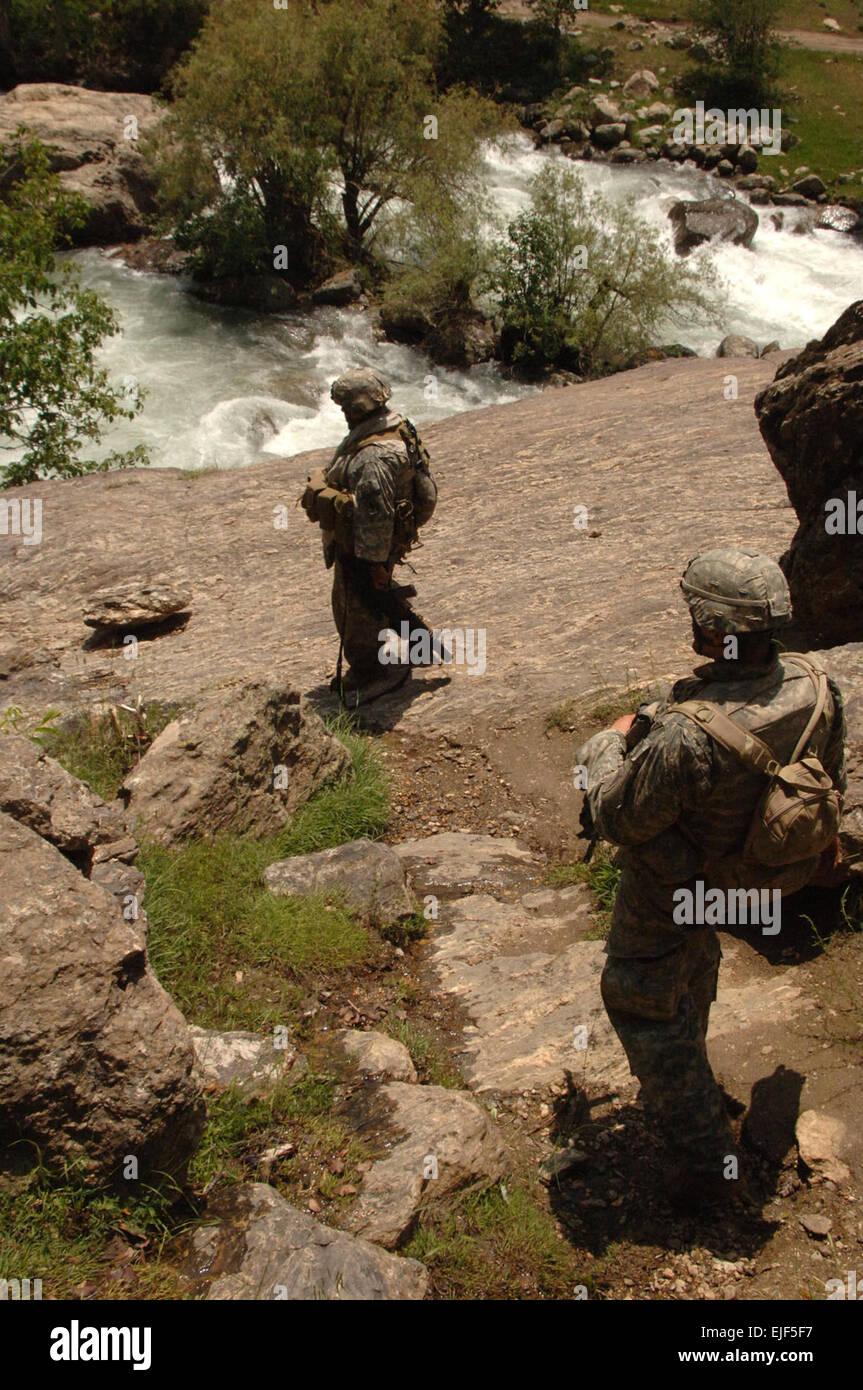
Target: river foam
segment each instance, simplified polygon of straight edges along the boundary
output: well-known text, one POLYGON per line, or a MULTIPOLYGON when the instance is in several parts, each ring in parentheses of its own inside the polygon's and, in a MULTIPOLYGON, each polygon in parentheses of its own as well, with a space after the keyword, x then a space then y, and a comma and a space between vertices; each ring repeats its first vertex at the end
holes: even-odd
MULTIPOLYGON (((317 309, 307 315, 265 316, 207 305, 191 296, 177 279, 129 270, 117 259, 92 250, 75 254, 84 283, 98 290, 116 309, 123 332, 108 342, 102 358, 114 378, 134 377, 149 391, 144 411, 132 422, 121 422, 105 439, 111 449, 145 443, 156 466, 236 468, 244 466, 267 452, 286 455, 335 443, 345 431, 342 416, 329 399, 329 383, 353 365, 376 365, 392 379, 397 407, 420 423, 522 397, 532 389, 506 380, 491 363, 467 372, 442 369, 412 347, 377 341, 369 317, 355 310, 317 309)), ((844 234, 826 231, 797 235, 791 229, 797 210, 785 209, 787 228, 776 230, 768 209, 759 208, 760 224, 752 250, 725 245, 694 253, 692 264, 709 255, 718 270, 726 301, 722 332, 713 326, 668 324, 662 340, 678 342, 711 356, 724 332, 746 334, 762 344, 775 339, 786 349, 820 336, 851 301, 860 296, 863 283, 863 245, 844 234)), ((676 198, 701 198, 717 194, 717 182, 699 171, 675 165, 611 166, 594 161, 573 164, 590 190, 626 201, 672 245, 667 209, 676 198)), ((501 226, 527 204, 529 179, 557 152, 535 151, 527 137, 519 137, 505 150, 487 154, 488 205, 501 226)))

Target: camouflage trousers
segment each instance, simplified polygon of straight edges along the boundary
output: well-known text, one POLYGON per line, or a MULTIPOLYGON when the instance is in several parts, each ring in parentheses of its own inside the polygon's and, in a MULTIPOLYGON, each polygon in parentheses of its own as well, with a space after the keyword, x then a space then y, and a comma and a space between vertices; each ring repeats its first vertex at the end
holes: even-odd
POLYGON ((609 955, 600 984, 606 1011, 627 1055, 631 1070, 641 1083, 641 1100, 652 1123, 669 1148, 696 1173, 721 1177, 725 1160, 735 1149, 722 1095, 708 1059, 705 1041, 711 1004, 715 1000, 721 951, 715 931, 705 928, 689 931, 683 943, 663 957, 646 959, 609 955))
POLYGON ((345 658, 353 674, 361 681, 367 681, 382 675, 382 669, 379 659, 380 642, 378 633, 390 625, 386 615, 373 604, 372 592, 354 582, 340 553, 336 551, 332 595, 332 610, 336 627, 343 644, 345 658))

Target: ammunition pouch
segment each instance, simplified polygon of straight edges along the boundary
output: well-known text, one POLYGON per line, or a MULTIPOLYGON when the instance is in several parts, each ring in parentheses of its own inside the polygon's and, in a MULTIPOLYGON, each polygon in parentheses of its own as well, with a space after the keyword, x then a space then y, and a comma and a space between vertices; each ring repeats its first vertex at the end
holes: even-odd
POLYGON ((299 502, 312 523, 319 524, 323 531, 332 533, 338 546, 343 550, 353 551, 353 519, 354 503, 352 495, 329 486, 323 470, 318 470, 309 476, 306 488, 299 502))

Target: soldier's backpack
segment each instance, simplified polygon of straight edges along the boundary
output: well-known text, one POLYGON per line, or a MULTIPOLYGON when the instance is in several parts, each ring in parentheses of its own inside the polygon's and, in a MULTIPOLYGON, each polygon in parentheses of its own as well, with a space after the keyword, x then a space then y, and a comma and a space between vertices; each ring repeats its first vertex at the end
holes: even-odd
POLYGON ((837 838, 841 817, 841 798, 815 749, 808 744, 823 714, 828 694, 826 673, 803 656, 789 653, 785 656, 806 669, 816 688, 816 704, 787 765, 781 766, 766 744, 711 702, 693 699, 669 708, 688 717, 750 769, 768 778, 748 830, 742 853, 742 864, 779 869, 817 858, 837 838))

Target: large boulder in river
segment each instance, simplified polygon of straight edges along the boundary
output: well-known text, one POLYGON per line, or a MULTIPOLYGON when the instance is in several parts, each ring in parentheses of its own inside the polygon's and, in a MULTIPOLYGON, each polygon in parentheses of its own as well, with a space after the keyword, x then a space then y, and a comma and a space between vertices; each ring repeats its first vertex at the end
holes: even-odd
POLYGON ((758 215, 747 203, 735 198, 719 198, 694 201, 679 201, 672 206, 668 215, 674 229, 675 250, 681 255, 686 255, 696 247, 708 241, 719 240, 750 247, 759 225, 758 215))
POLYGON ((166 845, 229 831, 269 834, 281 829, 293 813, 323 784, 345 772, 350 764, 349 754, 297 690, 252 682, 219 690, 165 728, 123 784, 120 794, 126 805, 130 824, 139 825, 148 837, 166 845))
POLYGON ((863 331, 863 299, 850 306, 823 337, 780 366, 772 383, 756 397, 755 406, 761 432, 784 482, 800 523, 782 563, 790 583, 796 618, 809 636, 829 645, 863 639, 863 331))
POLYGON ((113 896, 104 888, 86 878, 58 848, 25 824, 0 812, 0 1131, 3 1163, 17 1165, 40 1157, 50 1168, 79 1163, 85 1172, 121 1183, 130 1176, 128 1159, 137 1159, 137 1179, 151 1179, 163 1171, 181 1178, 203 1130, 204 1114, 189 1027, 147 965, 143 918, 128 922, 113 896))
POLYGON ((78 244, 100 244, 135 240, 146 232, 150 215, 155 211, 155 177, 141 150, 141 143, 160 121, 160 110, 150 96, 135 93, 94 91, 53 83, 20 85, 0 98, 0 142, 9 140, 22 125, 47 146, 51 165, 68 191, 81 194, 91 208, 85 225, 73 235, 78 244))

